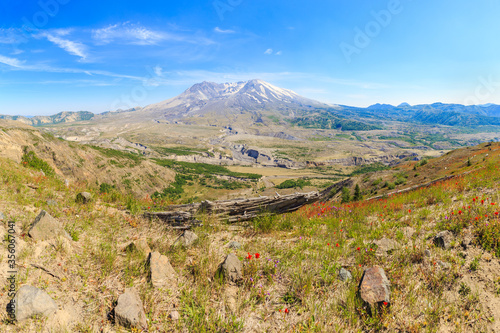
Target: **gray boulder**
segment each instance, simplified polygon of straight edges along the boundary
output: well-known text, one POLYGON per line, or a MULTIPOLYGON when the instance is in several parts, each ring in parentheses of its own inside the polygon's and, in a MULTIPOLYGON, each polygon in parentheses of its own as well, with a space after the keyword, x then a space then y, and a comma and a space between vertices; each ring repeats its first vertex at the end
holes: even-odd
POLYGON ((169 286, 167 287, 177 286, 177 275, 175 271, 171 265, 167 257, 155 251, 155 252, 150 253, 148 260, 150 270, 149 275, 150 281, 154 287, 159 288, 169 286))
POLYGON ((30 237, 37 241, 45 241, 55 239, 59 237, 63 237, 69 240, 71 240, 70 236, 64 229, 61 223, 55 219, 43 209, 36 218, 28 232, 30 237))
POLYGON ((390 253, 394 250, 399 247, 399 244, 395 241, 391 239, 383 238, 381 239, 373 242, 378 246, 377 253, 381 254, 385 254, 390 253))
POLYGON ((223 262, 219 266, 217 273, 218 276, 221 276, 227 280, 236 283, 242 280, 242 265, 240 260, 233 254, 228 254, 223 262))
POLYGON ((82 192, 77 194, 75 202, 76 201, 77 203, 81 203, 85 204, 88 203, 92 200, 92 196, 90 193, 86 192, 82 192))
POLYGON ((124 293, 120 295, 118 299, 117 304, 114 310, 115 316, 115 322, 120 325, 126 328, 132 328, 147 329, 147 322, 146 315, 144 309, 143 304, 135 288, 126 288, 124 293))
POLYGON ((198 236, 193 232, 189 230, 185 230, 181 236, 174 242, 174 245, 178 245, 179 244, 185 247, 190 247, 198 238, 198 236))
POLYGON ((384 271, 381 267, 375 266, 369 268, 364 271, 359 287, 360 293, 361 298, 367 303, 373 305, 384 302, 390 305, 390 283, 384 271))
POLYGON ((3 212, 0 212, 0 221, 1 221, 5 220, 5 216, 3 212))
POLYGON ((14 307, 16 320, 21 321, 36 316, 49 316, 55 313, 58 309, 58 308, 54 300, 44 291, 32 286, 26 285, 19 288, 13 300, 9 303, 8 307, 14 307))
POLYGON ((242 247, 242 246, 239 242, 235 241, 231 241, 228 245, 229 248, 234 249, 241 249, 242 247))
POLYGON ((338 275, 338 279, 345 282, 351 280, 352 278, 352 274, 347 270, 343 268, 341 268, 338 275))

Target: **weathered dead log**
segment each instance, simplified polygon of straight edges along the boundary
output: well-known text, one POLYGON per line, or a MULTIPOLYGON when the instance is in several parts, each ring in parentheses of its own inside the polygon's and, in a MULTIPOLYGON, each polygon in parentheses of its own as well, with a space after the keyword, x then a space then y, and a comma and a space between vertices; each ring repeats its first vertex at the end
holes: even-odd
POLYGON ((151 218, 155 217, 172 225, 192 224, 196 216, 201 213, 212 215, 229 222, 246 221, 264 214, 279 214, 291 212, 297 210, 305 205, 319 201, 326 200, 340 191, 343 187, 352 185, 352 180, 349 178, 333 185, 320 192, 316 191, 307 193, 298 193, 287 195, 279 195, 270 197, 266 196, 242 199, 224 200, 211 202, 207 200, 200 203, 196 203, 184 205, 173 205, 168 207, 168 211, 160 212, 148 212, 144 215, 151 218))

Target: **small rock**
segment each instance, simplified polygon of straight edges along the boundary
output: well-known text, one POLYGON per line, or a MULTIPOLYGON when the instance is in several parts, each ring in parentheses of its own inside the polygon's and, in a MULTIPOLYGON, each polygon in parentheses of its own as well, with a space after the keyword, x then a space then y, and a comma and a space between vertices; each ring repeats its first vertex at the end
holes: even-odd
POLYGON ((177 276, 175 271, 171 265, 167 257, 155 251, 149 254, 148 262, 150 269, 150 280, 153 286, 158 288, 167 286, 170 287, 177 285, 177 276))
POLYGON ((57 205, 57 202, 54 200, 47 200, 46 203, 48 206, 53 206, 57 205))
POLYGON ((346 281, 348 281, 352 279, 352 274, 347 270, 343 268, 341 268, 338 275, 338 279, 345 282, 346 281))
POLYGON ((493 258, 491 254, 490 253, 486 253, 482 255, 482 259, 488 262, 490 262, 493 258))
POLYGON ((88 203, 92 200, 92 196, 90 193, 86 192, 82 192, 77 194, 75 202, 84 204, 88 203))
POLYGON ((151 251, 151 250, 146 240, 142 239, 139 239, 139 240, 132 242, 127 246, 124 249, 124 251, 129 252, 134 252, 138 251, 148 256, 151 251))
POLYGON ((361 298, 367 303, 372 305, 383 302, 390 303, 390 283, 384 271, 381 267, 375 266, 367 269, 364 272, 359 286, 361 298))
POLYGON ((8 307, 15 306, 15 316, 17 321, 21 321, 32 317, 36 315, 48 316, 55 313, 58 308, 54 300, 44 291, 33 286, 25 285, 20 288, 11 302, 8 307))
POLYGON ((374 242, 378 247, 377 252, 385 254, 386 253, 390 253, 400 245, 395 241, 391 239, 383 238, 380 240, 374 241, 374 242))
POLYGON ((180 244, 185 247, 188 247, 192 245, 198 238, 198 236, 193 232, 189 230, 185 230, 181 236, 174 242, 174 245, 180 244))
POLYGON ((228 245, 229 248, 234 249, 241 249, 242 247, 242 246, 239 242, 235 241, 231 241, 228 245))
POLYGON ((431 253, 429 249, 426 249, 424 252, 425 256, 430 257, 431 255, 431 253))
POLYGON ((178 321, 180 319, 180 315, 179 312, 174 310, 175 311, 173 311, 169 314, 169 318, 173 321, 178 321))
POLYGON ((5 220, 5 216, 2 211, 1 213, 0 211, 0 221, 1 221, 5 220))
POLYGON ((441 247, 445 249, 449 249, 451 246, 451 242, 453 238, 453 236, 452 232, 448 231, 440 231, 433 239, 433 241, 436 246, 441 247))
POLYGON ((71 240, 70 235, 66 232, 61 224, 49 214, 44 210, 42 210, 33 223, 28 233, 30 237, 37 241, 42 241, 54 239, 59 237, 63 237, 71 240))
POLYGON ((217 275, 222 275, 225 279, 236 283, 242 280, 242 265, 240 260, 232 253, 227 255, 224 261, 219 266, 217 271, 217 275))
POLYGON ((440 261, 438 261, 437 264, 444 269, 449 269, 451 268, 451 264, 446 262, 440 261))
POLYGON ((126 328, 134 328, 147 329, 147 324, 146 315, 144 309, 143 304, 137 292, 134 288, 126 288, 124 293, 120 295, 118 299, 117 304, 114 310, 115 316, 115 322, 120 325, 126 328))
POLYGON ((69 187, 70 183, 68 179, 65 179, 64 183, 66 187, 69 187))

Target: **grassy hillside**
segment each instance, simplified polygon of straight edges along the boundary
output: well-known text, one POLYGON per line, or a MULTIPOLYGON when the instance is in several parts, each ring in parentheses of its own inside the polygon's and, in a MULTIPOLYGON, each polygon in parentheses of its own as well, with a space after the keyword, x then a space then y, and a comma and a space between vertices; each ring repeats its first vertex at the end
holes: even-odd
MULTIPOLYGON (((17 249, 18 287, 28 284, 46 291, 56 302, 61 310, 49 318, 30 319, 13 325, 7 323, 6 313, 2 312, 1 332, 58 331, 56 322, 67 320, 60 331, 81 332, 124 332, 129 331, 116 325, 111 314, 119 295, 128 287, 136 287, 144 306, 150 332, 396 332, 457 332, 496 331, 500 329, 499 274, 500 236, 499 217, 500 145, 484 144, 477 147, 462 149, 424 163, 410 162, 394 169, 359 175, 356 180, 366 198, 374 185, 383 197, 366 201, 340 203, 340 198, 307 206, 294 213, 277 216, 264 216, 247 223, 229 225, 208 216, 199 216, 204 225, 192 229, 200 238, 190 247, 172 246, 180 232, 142 217, 142 211, 153 209, 154 200, 147 197, 140 199, 124 194, 105 194, 82 183, 73 183, 68 188, 57 174, 43 174, 27 163, 0 157, 0 210, 6 216, 1 229, 3 240, 10 220, 15 221, 18 240, 17 249), (391 302, 371 314, 358 295, 358 287, 363 270, 374 265, 383 267, 391 283, 391 302), (133 240, 145 240, 151 249, 167 256, 174 269, 178 284, 155 289, 149 282, 144 253, 122 251, 133 240), (30 225, 43 208, 62 224, 73 240, 35 242, 27 235, 30 225), (237 285, 216 278, 215 272, 227 253, 235 253, 243 265, 243 280, 237 285), (442 230, 452 231, 453 237, 449 250, 434 246, 432 238, 442 230), (416 190, 397 194, 393 192, 448 175, 458 176, 416 190), (75 203, 75 195, 84 190, 92 191, 94 199, 90 204, 75 203), (337 278, 341 266, 351 272, 353 278, 345 283, 337 278), (385 252, 380 241, 383 237, 396 242, 395 248, 385 252), (399 178, 407 180, 392 189, 377 187, 399 178), (242 249, 232 249, 227 246, 232 241, 240 242, 242 249), (168 318, 174 310, 180 314, 179 321, 168 318)), ((2 273, 5 281, 7 268, 7 241, 0 249, 2 273)), ((9 299, 5 282, 0 298, 4 309, 9 299)))

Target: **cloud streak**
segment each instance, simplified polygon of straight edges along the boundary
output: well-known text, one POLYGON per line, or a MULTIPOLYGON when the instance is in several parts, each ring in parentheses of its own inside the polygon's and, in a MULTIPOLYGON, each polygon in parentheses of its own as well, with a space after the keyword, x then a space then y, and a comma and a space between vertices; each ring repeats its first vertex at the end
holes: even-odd
POLYGON ((57 36, 50 34, 44 34, 48 41, 53 43, 70 54, 77 56, 81 58, 81 60, 86 60, 88 57, 87 48, 84 44, 66 39, 61 38, 57 36))
POLYGON ((4 56, 0 55, 0 63, 2 63, 9 66, 17 68, 22 68, 24 61, 22 61, 18 59, 4 56))
POLYGON ((134 45, 158 45, 162 42, 168 41, 208 45, 215 43, 212 40, 201 36, 191 35, 185 35, 171 32, 154 30, 140 25, 125 22, 123 23, 119 23, 102 28, 92 30, 91 37, 97 45, 104 45, 112 43, 116 43, 134 45))

